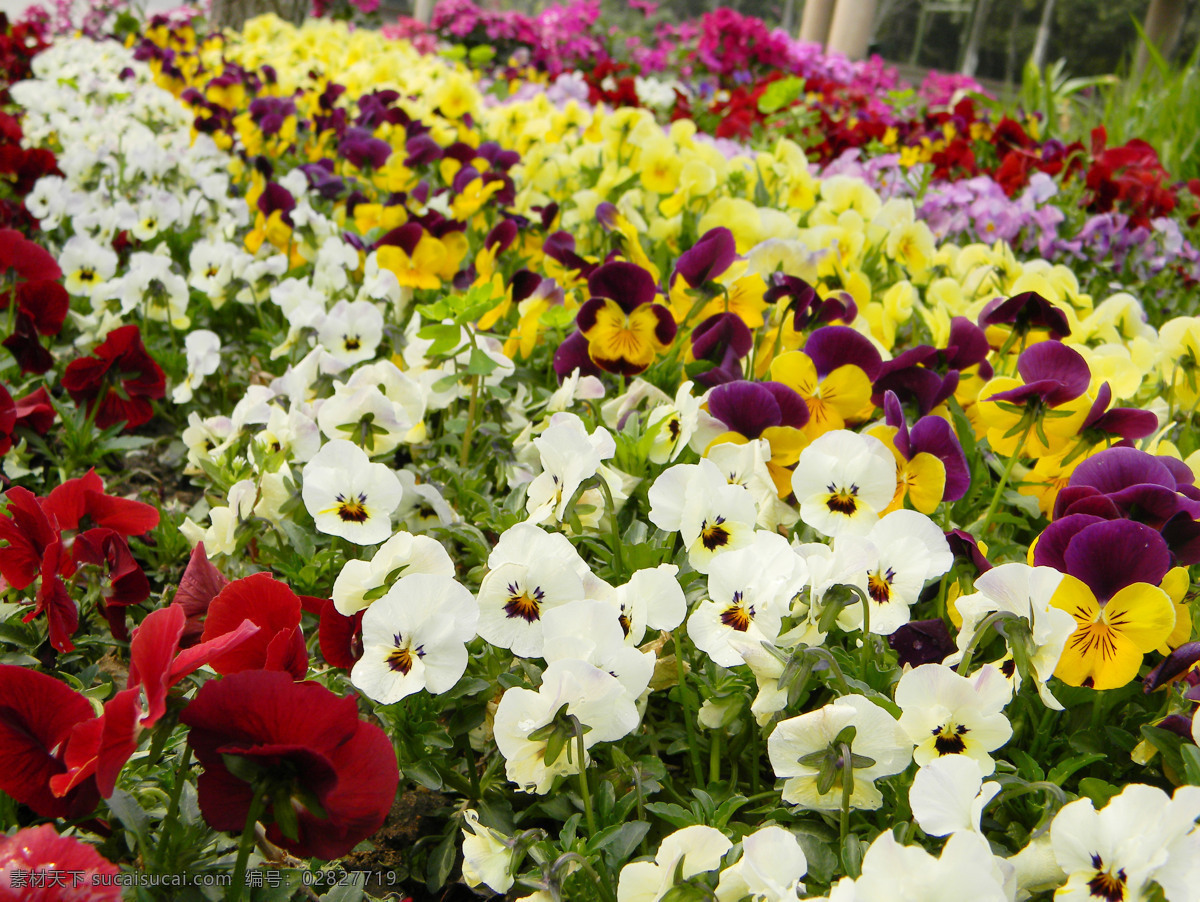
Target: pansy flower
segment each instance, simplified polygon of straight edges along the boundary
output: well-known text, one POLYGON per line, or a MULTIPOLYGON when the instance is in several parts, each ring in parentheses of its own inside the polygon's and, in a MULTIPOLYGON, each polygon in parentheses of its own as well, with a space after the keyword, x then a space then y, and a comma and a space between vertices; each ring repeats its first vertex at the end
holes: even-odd
POLYGON ((804 400, 810 412, 810 419, 805 429, 811 439, 869 417, 874 409, 872 401, 872 383, 878 375, 882 362, 878 351, 867 337, 846 326, 827 326, 816 330, 808 338, 802 351, 787 352, 774 359, 770 368, 772 378, 796 391, 804 400))
POLYGON ((1092 378, 1085 359, 1076 351, 1056 341, 1046 341, 1034 345, 1022 353, 1017 363, 1018 377, 995 377, 981 391, 978 406, 980 418, 986 429, 989 445, 997 454, 1037 457, 1060 452, 1078 435, 1091 407, 1091 401, 1085 394, 1092 378))
POLYGON ((67 366, 61 382, 76 403, 85 403, 97 426, 103 429, 124 421, 128 430, 145 424, 153 415, 151 400, 162 398, 165 393, 165 374, 144 347, 138 325, 127 325, 111 331, 91 356, 75 359, 67 366))
POLYGON ((580 308, 576 318, 578 329, 588 343, 588 354, 595 365, 606 371, 626 375, 642 373, 657 357, 669 347, 676 334, 676 324, 668 309, 655 301, 656 289, 652 276, 645 270, 631 263, 617 261, 598 268, 587 278, 591 297, 580 308))
POLYGON ((754 499, 744 486, 729 483, 715 463, 706 458, 694 465, 680 464, 667 469, 655 481, 647 494, 650 505, 649 519, 655 525, 668 532, 678 531, 688 551, 690 564, 702 573, 707 573, 714 557, 747 544, 752 540, 757 514, 754 499))
POLYGON ((767 466, 781 498, 790 494, 791 466, 795 464, 803 447, 808 444, 808 437, 801 431, 808 419, 808 411, 804 401, 794 390, 778 382, 752 382, 740 380, 718 386, 708 396, 709 412, 728 428, 729 432, 714 439, 710 446, 725 441, 740 442, 762 438, 770 444, 771 456, 767 466))
POLYGON ((1200 499, 1189 468, 1172 458, 1155 456, 1135 448, 1117 446, 1101 451, 1078 465, 1056 498, 1053 511, 1055 519, 1074 514, 1088 514, 1106 519, 1129 518, 1148 525, 1161 533, 1176 561, 1187 566, 1200 561, 1200 499))
POLYGON ((417 573, 398 580, 384 596, 367 608, 362 620, 363 654, 351 670, 351 682, 373 700, 386 706, 423 689, 434 695, 453 689, 465 671, 468 658, 465 643, 474 638, 479 609, 471 593, 450 576, 417 573))
POLYGON ((371 462, 365 451, 346 439, 336 439, 329 442, 304 466, 302 496, 306 508, 313 517, 318 531, 339 536, 360 545, 370 545, 383 542, 392 535, 391 516, 402 500, 403 489, 396 474, 385 465, 371 462))
POLYGON ((1147 525, 1124 519, 1108 520, 1085 514, 1074 514, 1055 521, 1042 533, 1033 552, 1036 566, 1050 566, 1065 574, 1050 603, 1074 616, 1077 625, 1061 655, 1054 674, 1070 685, 1104 689, 1121 687, 1136 677, 1145 653, 1155 650, 1171 634, 1177 613, 1170 597, 1160 586, 1171 565, 1171 556, 1163 536, 1147 525))
POLYGON ((823 535, 834 537, 849 534, 863 535, 868 532, 894 498, 896 490, 896 465, 892 454, 877 438, 844 430, 824 433, 802 451, 792 477, 792 487, 800 506, 801 519, 823 535))
POLYGON ((871 429, 869 433, 889 447, 896 459, 896 493, 888 507, 888 511, 902 508, 906 497, 915 510, 927 515, 932 514, 940 502, 955 502, 965 496, 970 484, 970 473, 962 447, 953 429, 945 419, 937 416, 922 416, 910 429, 896 394, 888 390, 884 398, 885 424, 871 429))
POLYGON ((873 525, 865 537, 872 550, 869 566, 864 573, 860 573, 854 583, 866 594, 870 610, 870 631, 879 635, 890 635, 909 620, 911 606, 916 603, 926 583, 939 577, 951 568, 953 557, 942 531, 929 517, 915 511, 897 510, 886 515, 873 525))
POLYGON ((315 682, 294 683, 288 673, 250 671, 207 682, 179 717, 189 727, 188 742, 203 769, 198 782, 198 803, 205 820, 216 830, 241 834, 256 793, 265 792, 271 799, 262 816, 268 840, 299 856, 332 860, 342 857, 381 827, 395 798, 399 775, 392 743, 382 729, 359 718, 355 699, 341 698, 315 682), (253 772, 259 776, 252 782, 246 778, 253 772))
POLYGON ((943 664, 926 664, 905 673, 895 688, 895 701, 902 711, 899 723, 916 746, 913 757, 920 767, 940 757, 955 754, 967 755, 977 762, 985 776, 995 772, 995 763, 989 753, 1006 743, 1012 734, 1012 727, 1002 711, 1011 698, 1011 687, 1000 670, 987 664, 971 677, 961 676, 943 664))

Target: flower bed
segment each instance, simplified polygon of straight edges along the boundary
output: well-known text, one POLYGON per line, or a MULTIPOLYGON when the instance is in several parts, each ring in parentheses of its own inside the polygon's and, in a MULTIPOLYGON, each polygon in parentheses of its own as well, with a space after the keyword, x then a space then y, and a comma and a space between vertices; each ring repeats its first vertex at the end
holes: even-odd
MULTIPOLYGON (((845 899, 1045 896, 1192 899, 1200 761, 1195 738, 1191 566, 1200 560, 1195 416, 1198 318, 1147 318, 1138 280, 1174 272, 1144 254, 1111 286, 1096 255, 1012 221, 1043 216, 1066 183, 1033 173, 1018 201, 979 180, 906 191, 889 163, 839 161, 814 171, 802 146, 781 136, 730 149, 682 118, 666 127, 648 110, 556 101, 551 87, 496 102, 468 68, 367 30, 260 19, 224 39, 158 20, 133 45, 61 39, 13 72, 11 149, 36 170, 6 198, 12 229, 0 233, 11 288, 0 426, 7 436, 0 572, 8 587, 0 681, 7 885, 22 888, 79 869, 97 899, 116 898, 116 870, 161 878, 138 898, 180 898, 163 880, 186 875, 205 898, 311 897, 343 871, 366 873, 326 899, 393 893, 439 899, 468 885, 523 899, 845 899), (978 231, 990 215, 996 241, 956 244, 963 207, 978 231)), ((1154 160, 1096 149, 1120 202, 1156 204, 1154 160)))

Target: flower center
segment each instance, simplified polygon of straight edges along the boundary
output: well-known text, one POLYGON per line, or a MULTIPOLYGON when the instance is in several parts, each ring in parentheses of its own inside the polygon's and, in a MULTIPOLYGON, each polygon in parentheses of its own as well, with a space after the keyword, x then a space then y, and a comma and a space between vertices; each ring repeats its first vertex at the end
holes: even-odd
POLYGON ((385 661, 390 669, 403 675, 409 675, 414 663, 414 658, 419 658, 424 656, 423 646, 419 646, 415 649, 411 648, 409 643, 399 633, 394 636, 394 648, 387 654, 385 661))
POLYGON ((969 728, 961 724, 948 723, 937 727, 932 731, 935 738, 934 747, 940 756, 951 754, 959 754, 965 751, 966 745, 963 736, 969 732, 969 728))
POLYGON ((1103 859, 1097 854, 1093 854, 1091 858, 1092 864, 1096 871, 1096 875, 1087 883, 1091 897, 1107 900, 1107 902, 1122 902, 1125 898, 1126 875, 1124 869, 1120 869, 1114 874, 1111 870, 1103 871, 1103 859))
POLYGON ((738 632, 747 632, 753 618, 753 610, 734 604, 729 607, 721 613, 720 618, 723 624, 738 632))
POLYGON ((347 522, 363 523, 370 517, 366 507, 366 499, 365 494, 360 493, 356 496, 352 496, 348 499, 342 494, 337 495, 337 514, 342 521, 347 522))
POLYGON ((852 485, 849 490, 836 488, 832 485, 828 486, 829 495, 826 501, 827 507, 831 512, 853 517, 858 508, 857 496, 858 490, 857 485, 852 485))
POLYGON ((892 569, 888 568, 887 572, 871 574, 868 578, 868 593, 873 600, 881 604, 889 602, 891 597, 891 583, 895 575, 892 569))
POLYGON ((358 350, 361 346, 361 342, 359 336, 349 336, 349 335, 344 338, 344 348, 348 351, 353 351, 358 350))
POLYGON ((540 618, 540 605, 545 595, 539 587, 535 587, 532 592, 520 590, 516 584, 508 584, 509 599, 504 606, 504 610, 508 618, 521 618, 529 624, 540 618))
POLYGON ((730 538, 730 531, 723 525, 726 519, 722 516, 718 516, 710 525, 707 520, 702 524, 701 535, 701 542, 706 550, 711 551, 729 544, 730 538))

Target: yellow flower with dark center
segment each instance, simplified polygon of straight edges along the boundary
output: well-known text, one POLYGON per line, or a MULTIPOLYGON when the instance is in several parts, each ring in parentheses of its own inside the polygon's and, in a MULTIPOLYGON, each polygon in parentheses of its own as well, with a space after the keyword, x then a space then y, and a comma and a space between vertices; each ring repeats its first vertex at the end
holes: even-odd
POLYGON ((649 273, 634 264, 618 261, 599 267, 588 279, 592 296, 580 309, 576 319, 577 326, 588 343, 588 355, 595 364, 606 371, 628 375, 635 375, 647 369, 657 355, 665 351, 675 338, 676 324, 666 307, 653 301, 656 296, 655 284, 649 273))
POLYGON ((442 281, 438 274, 446 256, 445 248, 441 241, 427 234, 422 234, 411 255, 401 247, 388 245, 378 248, 377 257, 379 266, 392 272, 401 286, 412 288, 437 289, 441 287, 442 281))
MULTIPOLYGON (((413 664, 413 656, 411 648, 406 647, 397 647, 385 657, 386 662, 389 668, 394 671, 406 675, 411 671, 413 664)), ((396 636, 398 642, 400 637, 396 636)))
POLYGON ((1070 685, 1101 689, 1120 688, 1135 678, 1145 653, 1153 651, 1170 635, 1175 624, 1175 610, 1167 593, 1157 586, 1146 583, 1135 583, 1121 589, 1102 607, 1090 588, 1078 578, 1067 574, 1052 598, 1051 604, 1073 615, 1077 623, 1077 629, 1068 640, 1054 674, 1070 685))

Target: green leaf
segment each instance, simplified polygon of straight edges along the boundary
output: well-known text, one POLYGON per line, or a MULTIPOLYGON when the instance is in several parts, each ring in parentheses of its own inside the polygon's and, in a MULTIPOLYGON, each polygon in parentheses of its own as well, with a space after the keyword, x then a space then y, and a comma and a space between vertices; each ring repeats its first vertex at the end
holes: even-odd
POLYGON ((1112 797, 1120 793, 1122 788, 1097 778, 1088 777, 1079 780, 1079 791, 1081 795, 1092 800, 1096 808, 1100 808, 1107 804, 1112 797))
POLYGON ((805 80, 792 76, 771 83, 758 100, 758 111, 763 114, 769 114, 788 106, 801 97, 804 91, 805 80))
POLYGON ((1069 758, 1057 764, 1048 772, 1046 780, 1060 786, 1074 773, 1095 762, 1107 759, 1108 755, 1101 753, 1090 753, 1069 758))
POLYGON ((445 836, 430 855, 426 867, 426 885, 431 893, 438 893, 444 886, 455 861, 458 849, 459 831, 453 830, 445 836))
POLYGON ((1183 744, 1180 750, 1184 768, 1184 772, 1187 782, 1192 785, 1200 785, 1200 748, 1191 744, 1183 744))
POLYGON ((700 821, 693 812, 677 804, 671 803, 656 803, 648 803, 644 808, 649 812, 656 815, 677 828, 681 828, 698 824, 700 821))
POLYGON ((650 824, 645 821, 633 821, 603 829, 588 845, 592 851, 604 851, 614 864, 624 863, 628 859, 642 839, 649 832, 650 824))

